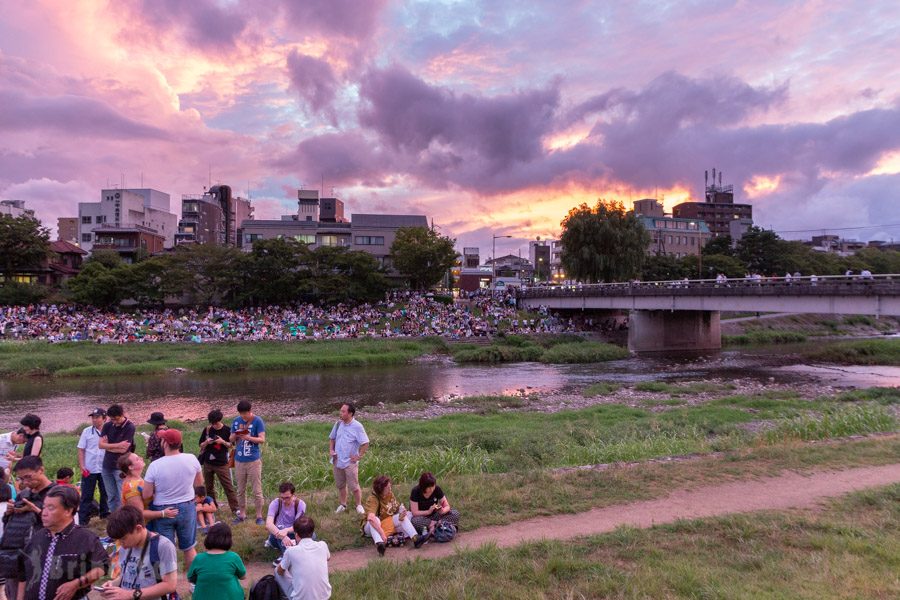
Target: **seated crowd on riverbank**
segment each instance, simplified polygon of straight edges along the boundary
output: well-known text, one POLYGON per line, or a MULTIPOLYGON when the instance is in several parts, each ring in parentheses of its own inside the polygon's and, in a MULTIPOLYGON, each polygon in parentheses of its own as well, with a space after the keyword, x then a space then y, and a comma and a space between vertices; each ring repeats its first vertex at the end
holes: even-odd
POLYGON ((522 318, 516 310, 514 297, 508 294, 475 295, 465 300, 447 303, 435 299, 432 295, 409 292, 396 292, 383 301, 374 304, 322 306, 304 304, 288 307, 271 306, 263 308, 232 310, 222 308, 138 310, 131 312, 109 312, 71 305, 43 305, 0 307, 0 339, 39 340, 52 342, 87 341, 102 343, 167 342, 288 341, 307 339, 338 339, 437 336, 459 339, 491 335, 502 327, 512 333, 564 332, 572 327, 572 323, 542 313, 538 318, 522 318))
MULTIPOLYGON (((186 451, 183 431, 168 427, 163 413, 153 413, 148 420, 153 433, 141 433, 147 441, 145 456, 136 454, 136 427, 120 404, 94 410, 72 453, 72 464, 78 466, 82 477, 78 485, 72 482, 73 468, 59 468, 55 482, 47 477, 41 455, 40 418, 30 414, 21 419, 22 428, 0 436, 0 600, 6 600, 6 589, 18 600, 74 600, 86 597, 93 587, 106 600, 175 600, 178 583, 178 551, 183 555, 184 571, 195 600, 243 600, 244 593, 239 581, 247 576, 242 557, 231 551, 233 536, 230 526, 221 520, 215 485, 220 483, 236 525, 248 519, 247 488, 253 490, 255 524, 269 533, 265 544, 279 553, 271 580, 291 600, 329 598, 332 590, 328 575, 329 546, 317 538, 309 507, 289 480, 279 484, 278 495, 265 506, 262 484, 262 447, 266 442, 265 424, 247 401, 240 401, 230 427, 224 424, 221 410, 210 411, 207 425, 197 430, 196 454, 186 451), (95 516, 105 519, 108 538, 102 540, 88 525, 95 516), (196 545, 202 533, 206 552, 198 555, 196 545)), ((361 534, 369 538, 383 557, 387 547, 411 544, 416 550, 431 540, 442 542, 453 540, 461 519, 432 473, 423 472, 406 505, 395 497, 390 475, 376 475, 365 503, 359 480, 359 465, 369 449, 369 439, 352 403, 344 403, 328 437, 328 452, 339 500, 335 513, 358 517, 361 534), (349 494, 353 495, 356 511, 348 511, 349 494)), ((250 597, 266 596, 264 577, 250 597)))

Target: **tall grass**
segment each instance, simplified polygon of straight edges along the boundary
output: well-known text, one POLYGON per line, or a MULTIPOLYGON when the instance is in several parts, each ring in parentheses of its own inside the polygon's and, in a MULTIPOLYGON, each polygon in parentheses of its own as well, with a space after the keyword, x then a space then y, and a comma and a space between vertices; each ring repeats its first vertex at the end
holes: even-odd
POLYGON ((863 405, 831 408, 820 415, 811 415, 803 416, 779 423, 771 430, 765 433, 765 439, 770 443, 794 439, 806 441, 854 435, 897 431, 898 420, 895 416, 882 407, 874 405, 863 405))
POLYGON ((869 339, 855 341, 839 342, 806 352, 806 356, 811 360, 841 364, 876 365, 900 365, 900 339, 869 339))
POLYGON ((577 336, 562 334, 553 336, 534 336, 510 335, 498 337, 488 346, 461 345, 451 349, 454 360, 461 363, 474 362, 491 363, 537 361, 548 363, 589 363, 623 359, 629 357, 629 352, 624 348, 610 344, 585 341, 577 336))
POLYGON ((728 335, 722 336, 722 342, 726 345, 756 345, 797 343, 806 341, 807 337, 805 334, 793 331, 756 330, 736 335, 728 335))

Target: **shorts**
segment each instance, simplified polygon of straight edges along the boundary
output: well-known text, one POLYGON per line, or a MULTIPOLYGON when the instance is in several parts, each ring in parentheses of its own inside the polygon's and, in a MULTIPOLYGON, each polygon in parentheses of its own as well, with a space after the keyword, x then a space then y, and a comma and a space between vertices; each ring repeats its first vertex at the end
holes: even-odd
POLYGON ((338 489, 342 489, 346 486, 351 492, 355 492, 360 489, 358 474, 358 463, 352 463, 345 468, 339 468, 335 466, 333 469, 335 484, 338 489))
POLYGON ((194 500, 179 503, 162 505, 151 504, 149 510, 159 511, 168 508, 173 507, 178 509, 178 515, 173 518, 160 518, 149 521, 147 528, 167 538, 174 543, 179 550, 184 551, 189 550, 195 546, 196 542, 197 518, 196 506, 194 500))

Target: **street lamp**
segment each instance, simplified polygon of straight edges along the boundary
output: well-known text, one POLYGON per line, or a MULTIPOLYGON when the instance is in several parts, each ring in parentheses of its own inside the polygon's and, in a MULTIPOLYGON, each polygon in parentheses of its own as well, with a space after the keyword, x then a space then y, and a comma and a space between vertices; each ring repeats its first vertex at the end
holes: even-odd
POLYGON ((496 271, 496 239, 509 238, 514 237, 510 235, 492 235, 492 278, 491 283, 493 288, 495 287, 496 271))

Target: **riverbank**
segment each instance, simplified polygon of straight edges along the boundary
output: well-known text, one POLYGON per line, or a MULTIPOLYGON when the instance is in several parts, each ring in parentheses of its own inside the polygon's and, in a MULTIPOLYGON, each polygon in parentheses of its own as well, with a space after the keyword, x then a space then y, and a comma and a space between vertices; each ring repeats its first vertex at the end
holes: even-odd
MULTIPOLYGON (((750 395, 734 395, 728 388, 695 390, 677 386, 656 392, 633 392, 637 394, 656 394, 652 402, 641 396, 611 396, 605 404, 549 414, 498 407, 485 413, 454 414, 426 420, 397 419, 374 422, 365 412, 360 415, 373 444, 359 471, 364 487, 379 473, 393 476, 399 496, 404 496, 422 471, 434 471, 453 503, 466 513, 467 526, 494 525, 541 514, 566 512, 580 506, 590 507, 611 494, 622 501, 635 487, 575 467, 603 463, 624 463, 687 455, 712 456, 721 452, 735 460, 748 453, 783 453, 798 442, 897 431, 900 389, 879 389, 811 398, 773 391, 750 395)), ((334 515, 330 468, 325 451, 330 422, 268 423, 263 473, 266 497, 272 497, 280 481, 292 480, 310 506, 321 536, 336 550, 361 545, 355 520, 334 515)), ((74 465, 76 434, 47 434, 45 457, 48 470, 74 465)), ((870 453, 896 459, 900 442, 896 437, 847 447, 834 455, 848 461, 858 451, 872 460, 870 453)), ((267 557, 260 528, 241 528, 241 554, 249 558, 267 557)), ((202 424, 170 423, 186 432, 186 449, 194 448, 202 424)), ((821 447, 806 459, 813 461, 828 460, 829 452, 821 447)))

